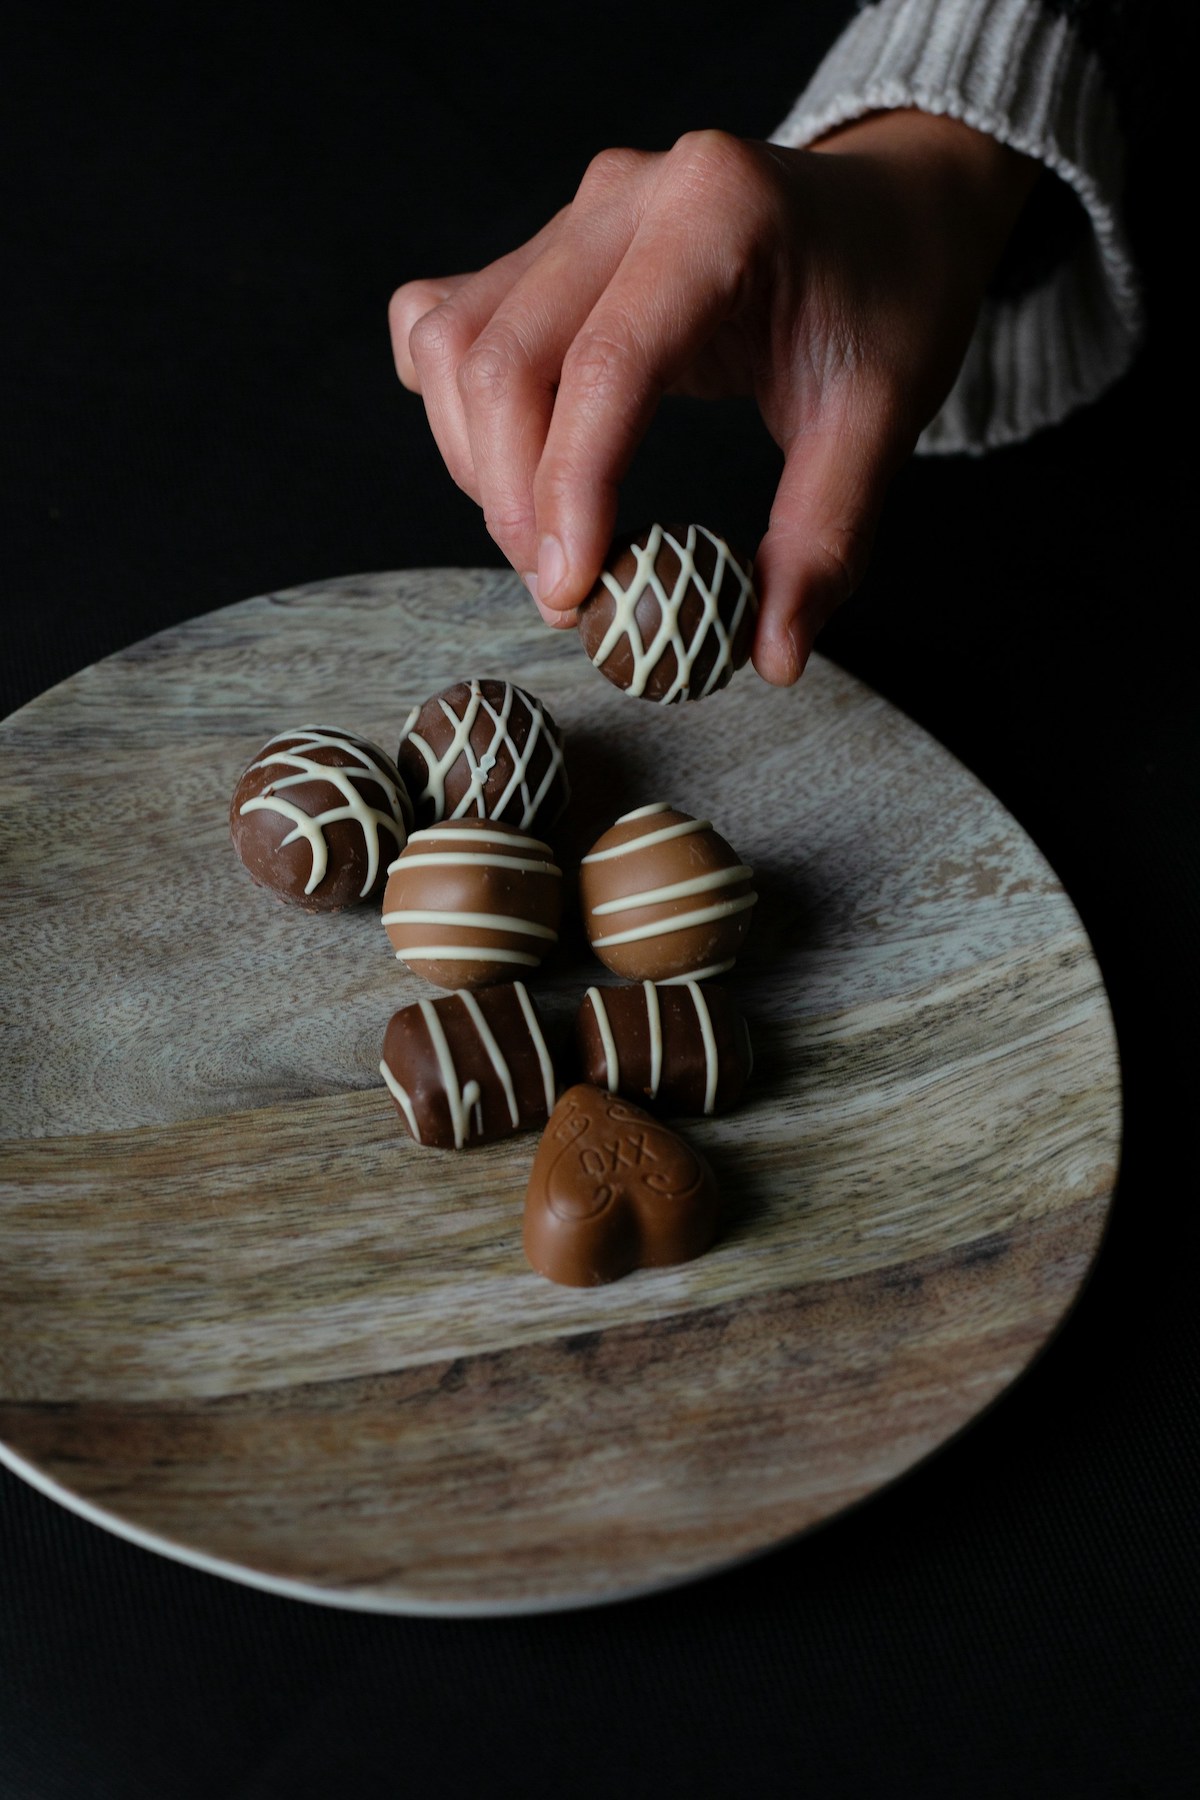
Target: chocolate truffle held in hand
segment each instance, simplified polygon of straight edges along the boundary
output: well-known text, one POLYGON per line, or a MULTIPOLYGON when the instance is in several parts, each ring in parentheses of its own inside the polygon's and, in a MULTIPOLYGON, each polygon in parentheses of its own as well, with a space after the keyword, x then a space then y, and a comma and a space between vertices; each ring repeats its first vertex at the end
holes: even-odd
POLYGON ((665 527, 657 524, 614 545, 598 583, 578 608, 578 633, 591 660, 615 685, 633 695, 666 704, 703 698, 724 687, 749 657, 758 609, 748 562, 713 533, 701 526, 665 527))
POLYGON ((237 854, 256 883, 273 891, 279 898, 309 911, 338 911, 376 895, 385 882, 388 863, 404 846, 412 818, 411 802, 395 765, 380 748, 352 733, 328 727, 305 727, 272 737, 240 777, 230 808, 231 833, 237 854))
POLYGON ((403 729, 396 763, 412 797, 419 827, 470 816, 500 820, 523 830, 546 829, 556 823, 570 794, 561 736, 550 713, 537 698, 505 680, 487 679, 458 683, 412 711, 403 729))
POLYGON ((698 820, 664 803, 655 803, 625 814, 595 843, 580 865, 580 895, 586 931, 593 951, 611 970, 627 979, 662 983, 706 979, 731 968, 746 934, 757 895, 752 887, 753 873, 707 820, 698 820))
POLYGON ((391 864, 381 918, 397 956, 414 972, 445 988, 472 988, 513 978, 513 974, 535 968, 556 944, 562 904, 561 873, 547 844, 504 823, 471 817, 411 834, 404 852, 391 864))

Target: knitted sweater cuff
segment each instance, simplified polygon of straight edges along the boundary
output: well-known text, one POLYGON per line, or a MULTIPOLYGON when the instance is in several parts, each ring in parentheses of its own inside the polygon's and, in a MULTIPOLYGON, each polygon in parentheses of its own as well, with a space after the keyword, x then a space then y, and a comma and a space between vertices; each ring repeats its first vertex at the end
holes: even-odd
POLYGON ((1122 146, 1115 110, 1099 64, 1064 19, 1024 0, 882 0, 861 12, 838 39, 772 140, 798 148, 869 112, 909 107, 958 119, 1039 160, 1075 189, 1092 229, 1045 281, 1016 299, 987 299, 955 386, 917 445, 924 452, 979 451, 1026 437, 1096 397, 1127 369, 1141 337, 1141 311, 1135 272, 1119 216, 1122 146))

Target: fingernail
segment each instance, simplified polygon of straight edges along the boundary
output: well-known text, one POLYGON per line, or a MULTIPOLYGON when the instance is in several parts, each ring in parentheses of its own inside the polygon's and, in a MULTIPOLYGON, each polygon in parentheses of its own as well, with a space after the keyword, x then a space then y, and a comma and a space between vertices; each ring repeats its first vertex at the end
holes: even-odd
POLYGON ((791 678, 792 683, 798 680, 805 668, 811 649, 809 633, 799 620, 794 620, 789 624, 787 635, 793 661, 794 672, 791 678))
POLYGON ((534 599, 536 604, 539 600, 538 578, 536 572, 525 572, 521 578, 534 599))
POLYGON ((577 616, 575 608, 567 611, 545 605, 539 600, 535 600, 535 605, 543 621, 548 625, 558 629, 566 628, 575 625, 577 616))
POLYGON ((540 539, 537 578, 539 598, 548 600, 561 583, 567 572, 566 560, 562 546, 556 537, 548 535, 540 539))

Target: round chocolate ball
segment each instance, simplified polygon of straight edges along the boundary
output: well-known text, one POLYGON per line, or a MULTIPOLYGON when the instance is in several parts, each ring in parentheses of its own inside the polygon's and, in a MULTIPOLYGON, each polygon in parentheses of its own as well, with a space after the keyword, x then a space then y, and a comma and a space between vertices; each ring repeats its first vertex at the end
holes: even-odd
POLYGON ((557 820, 570 797, 561 734, 543 702, 506 680, 478 679, 458 683, 413 710, 404 726, 396 762, 412 796, 418 827, 471 816, 501 820, 523 830, 548 829, 557 820))
POLYGON ((664 704, 705 697, 725 686, 749 656, 758 609, 749 562, 719 537, 702 526, 655 526, 615 543, 597 585, 578 608, 578 632, 591 661, 622 691, 664 704))
POLYGON ((628 980, 668 982, 704 979, 730 969, 746 934, 755 900, 752 872, 707 820, 698 820, 666 804, 658 803, 624 814, 593 846, 580 867, 580 894, 585 927, 592 949, 611 970, 628 980))
POLYGON ((355 734, 330 727, 306 727, 274 736, 242 773, 230 804, 230 828, 236 852, 255 882, 307 911, 339 911, 377 894, 385 883, 388 863, 404 847, 413 816, 409 797, 395 765, 381 749, 355 734))
POLYGON ((464 989, 509 980, 537 966, 556 944, 562 904, 561 873, 547 844, 504 823, 474 818, 450 822, 413 833, 389 871, 381 917, 398 959, 431 982, 445 988, 464 989))

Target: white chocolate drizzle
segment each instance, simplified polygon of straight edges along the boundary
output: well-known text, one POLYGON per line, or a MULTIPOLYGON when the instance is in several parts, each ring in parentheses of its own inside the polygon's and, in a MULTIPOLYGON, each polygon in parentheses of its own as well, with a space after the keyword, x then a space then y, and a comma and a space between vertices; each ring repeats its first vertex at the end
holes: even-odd
POLYGON ((658 981, 657 986, 675 986, 684 985, 690 982, 701 982, 714 976, 728 972, 734 965, 735 959, 731 958, 707 966, 697 970, 686 971, 677 975, 663 977, 658 981))
POLYGON ((467 785, 450 818, 499 816, 519 791, 521 803, 520 827, 531 825, 558 777, 562 779, 565 805, 567 781, 563 751, 538 699, 506 681, 502 683, 503 695, 498 709, 484 695, 481 682, 475 678, 468 683, 468 700, 461 719, 441 695, 436 702, 451 725, 451 741, 440 755, 414 728, 421 709, 414 709, 405 724, 403 737, 420 751, 426 767, 426 784, 417 798, 418 806, 431 802, 436 818, 446 817, 446 780, 460 758, 464 759, 470 774, 467 785), (501 755, 506 749, 513 763, 512 775, 500 795, 488 802, 485 795, 486 785, 501 755), (519 747, 508 726, 516 700, 523 706, 530 720, 524 747, 519 747), (531 788, 530 769, 537 746, 544 741, 549 753, 548 765, 536 789, 531 788), (491 734, 480 750, 473 742, 474 729, 480 718, 491 721, 491 734))
POLYGON ((658 524, 652 525, 644 547, 631 546, 636 568, 627 588, 606 570, 600 578, 615 601, 613 619, 591 660, 601 669, 623 637, 627 640, 634 668, 626 691, 643 697, 653 671, 669 647, 675 654, 676 672, 659 703, 691 698, 691 675, 711 632, 716 638, 716 655, 697 697, 709 695, 732 667, 733 647, 746 610, 757 611, 757 601, 750 580, 724 542, 705 528, 689 524, 684 544, 658 524), (659 620, 649 644, 644 641, 636 616, 638 603, 647 592, 652 592, 659 606, 659 620), (703 606, 690 642, 685 641, 680 621, 683 604, 692 588, 700 596, 703 606), (656 569, 663 542, 675 551, 680 567, 669 594, 656 569), (694 554, 700 536, 712 544, 717 557, 710 583, 704 580, 695 565, 694 554), (726 621, 721 615, 721 592, 727 576, 739 588, 726 621))
POLYGON ((527 873, 542 873, 558 876, 562 874, 559 867, 543 860, 489 855, 476 856, 465 852, 450 851, 423 853, 402 862, 399 858, 389 866, 388 873, 394 873, 399 866, 488 867, 527 873))
POLYGON ((615 1095, 618 1091, 620 1079, 620 1066, 616 1042, 601 991, 593 986, 587 990, 586 998, 591 1002, 605 1058, 605 1079, 608 1092, 615 1095))
POLYGON ((509 1109, 511 1123, 515 1128, 519 1122, 519 1112, 511 1072, 474 996, 468 991, 459 991, 459 997, 463 1002, 487 1051, 497 1076, 501 1083, 509 1109))
POLYGON ((526 1021, 539 1063, 540 1071, 542 1075, 547 1114, 553 1111, 556 1094, 556 1086, 554 1068, 534 1010, 526 989, 522 983, 516 981, 513 986, 526 1021))
POLYGON ((651 1059, 650 1080, 650 1098, 657 1096, 661 1079, 663 1055, 663 1043, 660 1006, 656 986, 649 980, 642 982, 647 1012, 647 1020, 651 1059))
POLYGON ((509 932, 538 938, 553 943, 557 942, 557 932, 552 928, 518 916, 479 912, 458 911, 450 909, 414 909, 398 910, 382 914, 383 925, 396 924, 438 924, 509 932))
POLYGON ((481 1102, 481 1090, 478 1082, 472 1079, 462 1084, 440 1019, 432 1002, 422 999, 418 1004, 426 1025, 449 1108, 455 1149, 463 1148, 470 1133, 471 1111, 481 1102))
POLYGON ((709 1008, 698 983, 693 977, 685 983, 693 1000, 705 1049, 705 1082, 704 1115, 711 1115, 714 1111, 719 1070, 718 1051, 709 1008))
POLYGON ((309 726, 275 735, 264 748, 289 739, 300 740, 286 749, 262 755, 250 768, 282 767, 293 772, 270 780, 263 792, 240 805, 240 815, 268 809, 291 821, 293 828, 279 843, 279 850, 303 837, 309 845, 313 863, 304 892, 311 895, 327 874, 328 846, 324 828, 337 820, 352 819, 361 827, 367 852, 367 872, 359 897, 366 897, 378 877, 380 858, 380 830, 386 830, 403 851, 412 814, 411 801, 396 769, 377 748, 354 735, 326 728, 309 726), (293 802, 280 797, 281 790, 311 781, 327 782, 344 802, 310 816, 293 802), (357 784, 360 780, 375 782, 389 800, 389 813, 367 805, 357 784), (351 752, 358 760, 357 765, 335 766, 318 760, 310 753, 327 747, 351 752))
POLYGON ((637 892, 595 905, 592 910, 594 915, 609 915, 647 905, 662 903, 678 898, 688 897, 722 887, 741 883, 751 878, 754 871, 745 865, 736 865, 654 888, 637 892))
MULTIPOLYGON (((652 921, 617 932, 591 938, 592 946, 596 949, 642 941, 648 938, 670 934, 731 916, 754 906, 758 895, 752 891, 744 895, 668 918, 652 921)), ((689 972, 689 978, 696 979, 695 975, 689 972)))
MULTIPOLYGON (((713 829, 710 820, 685 818, 677 823, 635 836, 620 844, 591 852, 581 859, 583 864, 593 864, 616 859, 654 845, 684 836, 713 829)), ((618 819, 613 827, 656 813, 675 810, 668 803, 642 809, 618 819)))
POLYGON ((411 1098, 404 1088, 397 1080, 385 1060, 381 1060, 379 1067, 385 1083, 402 1112, 405 1118, 412 1136, 420 1144, 422 1140, 411 1098))
MULTIPOLYGON (((396 950, 397 958, 410 965, 420 962, 446 961, 507 963, 529 968, 536 967, 549 947, 558 943, 558 930, 527 916, 481 910, 467 910, 452 905, 441 907, 398 907, 382 912, 384 928, 428 926, 490 932, 518 941, 506 947, 483 944, 406 943, 396 950), (536 953, 519 948, 521 938, 540 946, 536 953)), ((553 862, 551 849, 539 840, 500 828, 493 830, 439 826, 411 834, 404 853, 389 866, 389 876, 430 867, 450 867, 494 870, 561 879, 561 869, 553 862), (482 847, 442 851, 433 847, 445 841, 482 847), (501 853, 510 846, 542 852, 541 857, 501 853)))
POLYGON ((513 948, 455 944, 419 944, 397 952, 397 958, 409 965, 430 961, 452 961, 486 963, 506 963, 528 968, 537 966, 543 960, 538 955, 513 948))
MULTIPOLYGON (((473 1078, 463 1084, 438 1011, 440 1001, 417 1001, 436 1061, 441 1085, 447 1100, 455 1149, 463 1149, 473 1133, 479 1137, 483 1132, 483 1093, 479 1082, 473 1078)), ((510 1121, 514 1129, 520 1125, 520 1111, 511 1068, 474 994, 462 989, 443 998, 461 1000, 504 1094, 510 1121)), ((512 984, 538 1060, 543 1082, 547 1114, 553 1110, 555 1098, 554 1069, 531 1002, 523 983, 512 984)), ((424 1144, 412 1099, 383 1059, 379 1066, 384 1082, 399 1106, 415 1142, 424 1144)))

